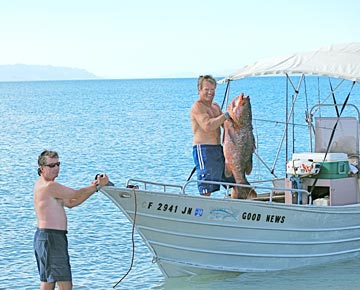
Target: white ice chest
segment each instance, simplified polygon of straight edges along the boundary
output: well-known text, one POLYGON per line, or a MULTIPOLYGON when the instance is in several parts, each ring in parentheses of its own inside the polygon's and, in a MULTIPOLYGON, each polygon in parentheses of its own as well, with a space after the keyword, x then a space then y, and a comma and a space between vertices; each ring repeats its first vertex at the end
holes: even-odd
POLYGON ((311 160, 314 162, 328 162, 347 161, 348 157, 346 153, 327 153, 325 158, 325 153, 311 152, 305 152, 303 153, 294 153, 292 159, 295 160, 311 160))
POLYGON ((317 178, 324 179, 332 179, 343 178, 348 177, 349 171, 349 164, 348 157, 346 153, 330 153, 324 154, 326 153, 310 152, 306 152, 302 153, 294 153, 292 160, 295 161, 302 162, 306 163, 310 161, 316 163, 321 163, 321 168, 317 178))
MULTIPOLYGON (((310 161, 316 163, 321 163, 322 170, 319 174, 309 178, 304 178, 302 184, 302 188, 308 190, 313 185, 315 178, 321 178, 317 181, 316 186, 325 187, 329 187, 329 200, 323 199, 314 202, 314 205, 343 205, 356 203, 358 198, 358 189, 357 178, 356 176, 350 177, 348 176, 349 166, 348 155, 345 153, 327 153, 325 157, 325 153, 311 152, 304 152, 302 153, 294 153, 292 157, 292 161, 296 160, 302 162, 310 161)), ((292 198, 290 192, 287 192, 285 197, 286 203, 292 203, 292 198)), ((292 186, 288 177, 286 181, 287 186, 292 186)), ((303 202, 303 204, 307 202, 307 197, 303 202)))

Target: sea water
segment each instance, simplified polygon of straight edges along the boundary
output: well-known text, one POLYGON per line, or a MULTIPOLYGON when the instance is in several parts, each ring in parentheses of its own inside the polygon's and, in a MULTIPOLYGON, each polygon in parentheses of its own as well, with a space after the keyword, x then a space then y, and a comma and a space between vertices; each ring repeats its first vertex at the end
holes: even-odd
MULTIPOLYGON (((192 135, 189 117, 190 106, 198 98, 195 79, 147 79, 141 80, 112 80, 25 82, 0 82, 0 289, 39 289, 39 281, 33 249, 33 237, 36 226, 36 220, 33 208, 33 186, 37 176, 37 157, 43 149, 56 150, 60 154, 61 168, 57 181, 71 187, 78 188, 88 185, 97 173, 106 172, 116 185, 123 186, 128 178, 137 178, 161 182, 181 184, 188 178, 193 168, 192 151, 192 135)), ((358 289, 360 281, 360 259, 281 272, 234 274, 165 279, 153 259, 152 255, 136 232, 134 249, 132 245, 132 226, 116 206, 103 193, 96 193, 78 208, 67 209, 69 249, 73 274, 74 289, 112 289, 131 267, 133 249, 135 252, 131 271, 115 289, 310 289, 358 289)), ((218 86, 215 101, 225 109, 230 99, 242 91, 250 95, 253 109, 253 121, 257 147, 262 161, 254 157, 254 169, 249 179, 274 177, 269 170, 275 165, 276 149, 281 142, 285 110, 285 81, 281 78, 254 78, 232 83, 229 99, 224 98, 225 86, 218 86)), ((309 109, 317 100, 317 94, 329 89, 326 84, 313 90, 303 91, 300 102, 309 109)), ((297 152, 308 151, 307 141, 297 139, 294 143, 297 152)), ((291 122, 304 124, 303 107, 298 109, 301 117, 291 122)), ((280 169, 274 170, 275 174, 281 174, 285 160, 279 159, 280 169)), ((347 91, 336 93, 338 98, 345 98, 347 91)), ((359 104, 359 90, 353 92, 359 104)), ((318 80, 314 78, 307 81, 316 85, 318 80)), ((305 125, 299 129, 307 133, 308 129, 305 125)))

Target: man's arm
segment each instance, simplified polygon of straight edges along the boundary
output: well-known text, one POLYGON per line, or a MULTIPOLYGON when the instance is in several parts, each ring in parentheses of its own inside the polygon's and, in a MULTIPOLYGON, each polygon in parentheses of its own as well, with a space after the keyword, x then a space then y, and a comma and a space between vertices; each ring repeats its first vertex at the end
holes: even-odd
POLYGON ((108 182, 108 178, 105 174, 101 177, 98 177, 97 180, 93 181, 91 185, 76 190, 65 186, 61 184, 56 182, 52 182, 49 186, 48 191, 56 198, 62 199, 65 207, 71 208, 79 205, 89 198, 93 194, 97 191, 97 184, 101 187, 105 186, 108 182))
POLYGON ((196 121, 203 131, 207 132, 216 130, 217 129, 223 124, 226 119, 225 115, 221 113, 221 110, 219 115, 213 118, 211 118, 206 109, 202 108, 203 107, 198 104, 194 104, 194 105, 191 111, 191 118, 192 118, 196 121))
POLYGON ((72 208, 81 204, 88 199, 91 195, 95 193, 97 189, 96 187, 96 183, 93 183, 93 184, 87 187, 85 187, 74 191, 79 191, 75 194, 77 194, 77 197, 76 198, 68 199, 64 199, 64 206, 69 207, 67 208, 72 208))

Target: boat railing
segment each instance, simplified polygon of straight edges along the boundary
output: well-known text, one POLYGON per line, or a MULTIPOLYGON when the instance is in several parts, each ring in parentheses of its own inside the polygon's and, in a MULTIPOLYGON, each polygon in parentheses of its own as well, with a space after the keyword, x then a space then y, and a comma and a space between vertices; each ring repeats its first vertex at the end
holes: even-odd
POLYGON ((268 186, 264 185, 256 185, 254 184, 250 185, 233 183, 223 182, 210 181, 200 180, 191 180, 186 182, 183 186, 179 185, 144 180, 131 178, 127 180, 126 185, 127 188, 139 188, 139 184, 143 186, 142 190, 148 191, 152 191, 149 187, 161 188, 162 192, 167 193, 175 193, 187 195, 186 191, 190 184, 198 183, 211 184, 216 184, 222 186, 226 189, 225 196, 229 198, 232 187, 242 187, 254 189, 255 191, 264 190, 269 193, 269 202, 273 202, 274 194, 280 192, 290 192, 293 196, 296 194, 301 195, 305 194, 308 198, 308 203, 312 205, 312 201, 311 194, 307 190, 301 189, 281 187, 268 186))
POLYGON ((186 195, 186 189, 189 184, 194 183, 219 184, 217 185, 224 186, 226 190, 226 196, 230 196, 229 192, 232 187, 241 187, 250 188, 256 191, 260 189, 269 192, 269 202, 273 202, 274 193, 279 192, 290 192, 293 197, 296 193, 297 194, 302 196, 304 193, 308 198, 308 204, 312 204, 312 200, 311 193, 304 189, 288 188, 277 187, 260 185, 250 185, 233 183, 223 182, 209 181, 195 180, 191 180, 186 182, 182 189, 182 193, 186 195))
MULTIPOLYGON (((310 110, 310 116, 314 115, 314 111, 318 109, 318 108, 325 107, 340 107, 344 106, 344 104, 340 103, 338 104, 315 104, 310 110)), ((358 108, 355 104, 349 104, 351 103, 345 105, 348 106, 346 107, 350 107, 354 108, 357 114, 357 120, 359 120, 360 122, 360 112, 358 108)))
POLYGON ((161 187, 163 192, 168 192, 168 189, 177 189, 178 191, 176 192, 181 193, 183 192, 183 186, 171 184, 156 182, 143 180, 137 179, 135 179, 131 178, 133 179, 128 179, 126 183, 126 187, 131 188, 129 187, 133 188, 134 187, 134 183, 139 183, 143 185, 144 186, 144 190, 149 190, 149 187, 161 187))

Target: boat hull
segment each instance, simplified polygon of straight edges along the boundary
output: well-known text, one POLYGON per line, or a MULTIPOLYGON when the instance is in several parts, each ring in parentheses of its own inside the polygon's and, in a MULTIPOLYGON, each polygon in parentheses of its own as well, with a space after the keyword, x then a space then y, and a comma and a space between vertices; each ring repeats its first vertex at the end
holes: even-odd
POLYGON ((122 188, 107 186, 102 189, 103 193, 115 203, 131 222, 135 222, 136 229, 153 254, 155 261, 165 276, 170 277, 204 274, 211 274, 215 272, 255 272, 283 270, 331 262, 355 257, 360 254, 360 205, 338 206, 324 206, 298 205, 246 200, 236 200, 229 198, 218 198, 159 192, 153 192, 146 190, 122 188))

